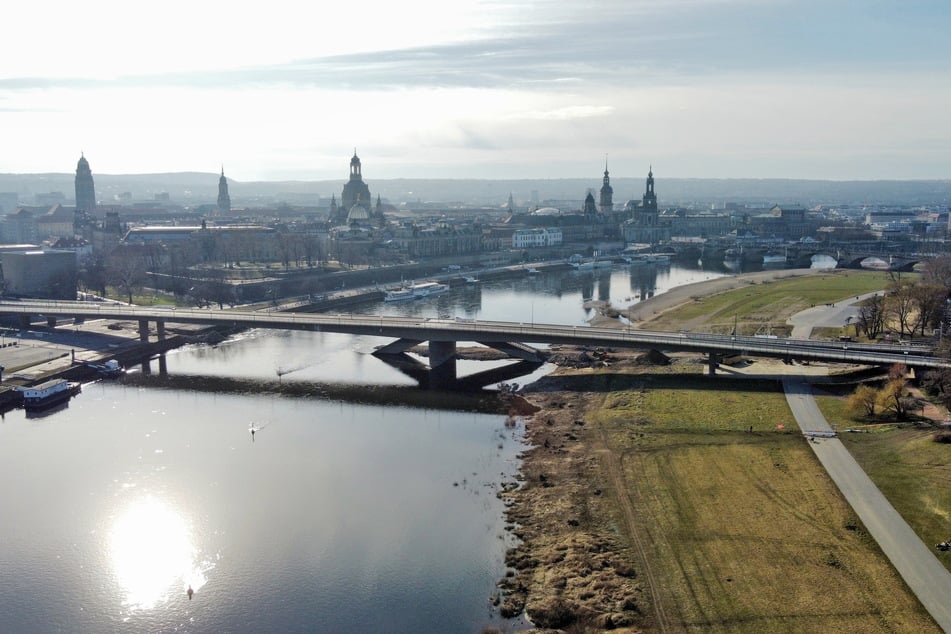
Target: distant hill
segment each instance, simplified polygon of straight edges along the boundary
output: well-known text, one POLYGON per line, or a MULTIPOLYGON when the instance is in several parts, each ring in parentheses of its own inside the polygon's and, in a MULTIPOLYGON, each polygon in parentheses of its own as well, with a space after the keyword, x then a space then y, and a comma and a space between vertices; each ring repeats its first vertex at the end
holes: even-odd
MULTIPOLYGON (((655 174, 657 195, 661 206, 721 204, 727 202, 760 205, 795 203, 810 206, 821 204, 835 205, 846 204, 951 205, 951 180, 826 181, 822 180, 666 178, 661 174, 655 174)), ((405 201, 457 203, 480 206, 502 206, 511 192, 519 205, 528 205, 535 191, 539 201, 581 201, 589 189, 597 193, 601 185, 601 178, 484 180, 474 179, 374 179, 368 176, 367 181, 374 199, 378 194, 395 205, 405 201)), ((159 193, 167 192, 171 202, 185 206, 215 202, 219 173, 182 172, 178 173, 124 175, 94 174, 97 196, 104 203, 130 191, 133 202, 151 201, 159 193)), ((230 193, 235 206, 279 203, 325 205, 332 194, 339 199, 345 180, 240 182, 229 178, 230 193)), ((74 174, 0 174, 0 192, 17 192, 21 204, 32 204, 34 195, 59 191, 71 202, 74 194, 74 174)), ((641 198, 645 184, 643 178, 611 178, 615 203, 641 198)))

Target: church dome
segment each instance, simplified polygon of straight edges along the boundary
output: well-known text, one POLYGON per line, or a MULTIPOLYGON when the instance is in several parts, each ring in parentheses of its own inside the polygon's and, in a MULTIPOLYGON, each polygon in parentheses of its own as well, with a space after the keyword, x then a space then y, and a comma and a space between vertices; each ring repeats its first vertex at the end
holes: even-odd
POLYGON ((347 220, 348 223, 364 221, 369 220, 369 213, 361 204, 354 204, 350 209, 348 213, 347 220))

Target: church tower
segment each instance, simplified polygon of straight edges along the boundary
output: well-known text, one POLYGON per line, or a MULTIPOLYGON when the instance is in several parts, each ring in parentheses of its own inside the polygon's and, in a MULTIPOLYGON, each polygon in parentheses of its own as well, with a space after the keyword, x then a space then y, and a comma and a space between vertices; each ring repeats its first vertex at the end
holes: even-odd
POLYGON ((81 157, 78 162, 75 179, 75 188, 76 210, 78 212, 94 213, 96 209, 96 198, 92 173, 88 162, 81 152, 81 157))
POLYGON ((598 209, 595 203, 593 193, 589 190, 584 201, 582 212, 585 218, 591 220, 596 218, 598 214, 598 209))
POLYGON ((651 165, 646 182, 646 190, 642 200, 642 209, 646 212, 651 210, 656 217, 657 211, 657 201, 654 189, 654 180, 651 165))
POLYGON ((340 203, 343 214, 348 214, 353 206, 358 204, 362 205, 369 216, 372 197, 369 188, 362 178, 362 167, 361 162, 355 151, 350 163, 350 174, 349 181, 344 185, 340 203))
POLYGON ((613 210, 613 189, 610 184, 609 172, 606 158, 603 180, 603 184, 600 191, 600 197, 599 206, 601 214, 610 214, 613 210))
POLYGON ((231 201, 229 193, 227 180, 224 174, 222 166, 221 174, 218 187, 217 208, 220 213, 226 214, 231 211, 231 201))
POLYGON ((381 198, 381 194, 378 194, 374 212, 374 217, 379 226, 383 227, 386 221, 381 198))

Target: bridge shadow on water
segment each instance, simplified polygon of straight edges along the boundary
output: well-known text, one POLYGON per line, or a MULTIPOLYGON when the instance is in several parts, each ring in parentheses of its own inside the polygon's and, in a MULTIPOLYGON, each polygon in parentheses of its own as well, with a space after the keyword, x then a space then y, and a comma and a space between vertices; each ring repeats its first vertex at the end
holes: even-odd
POLYGON ((358 404, 377 405, 392 405, 451 411, 468 411, 482 413, 506 413, 508 409, 497 391, 484 390, 463 392, 422 389, 416 386, 404 386, 326 383, 297 381, 279 381, 250 378, 236 378, 183 374, 152 374, 136 373, 125 375, 120 381, 122 385, 184 391, 253 396, 266 395, 326 401, 339 401, 358 404))

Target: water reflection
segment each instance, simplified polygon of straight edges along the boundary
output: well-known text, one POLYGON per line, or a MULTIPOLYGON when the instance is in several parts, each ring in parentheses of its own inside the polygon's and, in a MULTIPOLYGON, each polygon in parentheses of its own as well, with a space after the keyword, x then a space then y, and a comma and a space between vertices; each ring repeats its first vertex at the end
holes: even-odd
POLYGON ((123 604, 134 610, 148 610, 168 600, 171 592, 184 593, 189 587, 196 591, 206 583, 205 571, 199 565, 187 522, 177 511, 166 503, 152 496, 136 499, 120 513, 113 524, 110 535, 109 552, 115 575, 124 596, 123 604))

